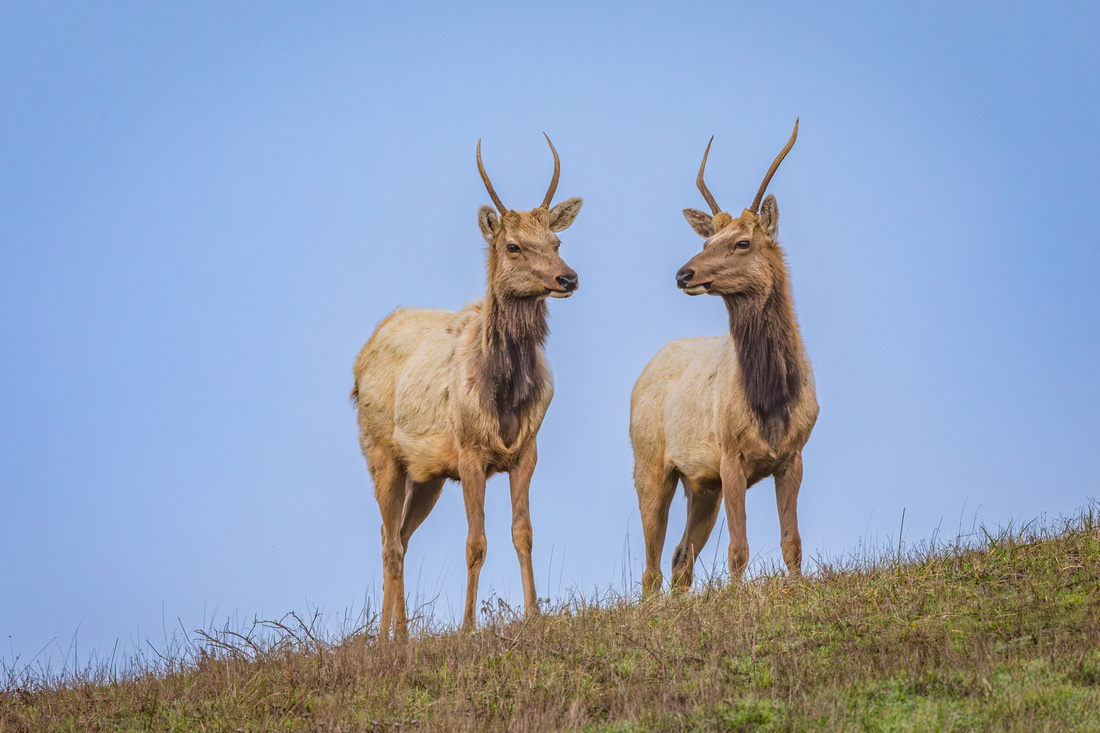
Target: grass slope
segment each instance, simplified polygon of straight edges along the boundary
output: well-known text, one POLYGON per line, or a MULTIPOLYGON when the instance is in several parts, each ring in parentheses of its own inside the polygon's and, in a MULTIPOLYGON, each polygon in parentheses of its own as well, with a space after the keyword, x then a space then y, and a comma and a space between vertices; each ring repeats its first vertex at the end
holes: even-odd
POLYGON ((647 599, 576 599, 526 622, 501 603, 485 605, 477 634, 423 630, 407 644, 375 644, 369 629, 324 639, 310 623, 268 623, 239 634, 227 630, 173 656, 120 671, 104 667, 52 678, 9 671, 0 693, 0 731, 91 730, 562 730, 976 730, 1100 730, 1100 532, 1092 506, 1077 517, 1044 527, 1001 531, 965 547, 926 548, 897 557, 823 564, 805 581, 791 584, 778 576, 647 599))

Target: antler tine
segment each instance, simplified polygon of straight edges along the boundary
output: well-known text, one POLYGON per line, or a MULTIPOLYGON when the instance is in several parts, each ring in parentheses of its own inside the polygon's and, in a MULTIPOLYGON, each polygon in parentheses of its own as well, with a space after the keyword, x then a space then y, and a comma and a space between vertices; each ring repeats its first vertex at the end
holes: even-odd
POLYGON ((479 139, 477 147, 477 161, 478 167, 481 177, 491 199, 501 214, 503 215, 507 210, 496 193, 492 185, 483 165, 480 152, 481 139, 479 139))
POLYGON ((797 117, 791 137, 786 145, 779 154, 771 166, 760 187, 750 209, 753 214, 757 213, 761 202, 772 177, 785 157, 792 148, 796 140, 798 131, 799 121, 797 117))
POLYGON ((719 206, 707 187, 704 180, 704 172, 709 152, 710 147, 713 141, 713 134, 709 141, 703 157, 697 178, 697 185, 701 193, 711 208, 713 215, 717 215, 721 210, 719 206))
POLYGON ((554 171, 552 179, 545 197, 540 208, 548 209, 551 202, 556 191, 560 172, 560 160, 552 143, 544 131, 544 133, 554 157, 554 171))

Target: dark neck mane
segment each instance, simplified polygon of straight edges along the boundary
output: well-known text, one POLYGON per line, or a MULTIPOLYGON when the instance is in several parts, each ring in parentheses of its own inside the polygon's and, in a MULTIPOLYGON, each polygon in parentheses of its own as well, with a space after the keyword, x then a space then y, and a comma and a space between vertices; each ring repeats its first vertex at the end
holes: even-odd
POLYGON ((539 396, 546 377, 539 357, 548 333, 547 308, 544 298, 502 299, 490 292, 486 299, 483 338, 484 365, 481 375, 481 397, 484 408, 498 417, 501 439, 506 446, 511 446, 517 438, 523 415, 539 396))
POLYGON ((767 297, 749 293, 724 297, 729 314, 730 330, 738 351, 741 386, 751 410, 759 422, 761 436, 774 447, 783 439, 789 425, 791 408, 800 396, 802 385, 802 363, 796 322, 787 283, 780 280, 767 297))

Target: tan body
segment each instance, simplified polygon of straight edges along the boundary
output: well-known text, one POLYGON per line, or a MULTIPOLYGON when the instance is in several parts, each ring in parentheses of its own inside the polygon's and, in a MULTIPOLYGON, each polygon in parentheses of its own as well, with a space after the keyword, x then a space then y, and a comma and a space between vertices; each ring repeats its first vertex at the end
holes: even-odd
POLYGON ((632 392, 630 432, 635 458, 635 478, 646 544, 645 589, 653 591, 662 585, 660 563, 667 527, 668 513, 677 482, 682 480, 688 502, 687 525, 673 558, 673 580, 680 585, 691 585, 694 562, 713 529, 721 500, 725 505, 730 534, 729 565, 732 577, 740 577, 749 558, 745 517, 746 489, 767 476, 774 476, 782 536, 781 549, 791 576, 801 573, 801 548, 796 509, 802 474, 802 451, 818 415, 812 368, 798 333, 783 254, 775 240, 778 212, 774 197, 769 196, 760 215, 747 208, 737 220, 719 210, 701 180, 700 187, 716 214, 713 218, 695 210, 684 210, 690 224, 707 240, 702 251, 678 272, 678 285, 691 295, 706 293, 722 297, 730 315, 730 334, 672 341, 662 348, 642 373, 632 392))
POLYGON ((384 580, 380 630, 382 638, 408 635, 402 566, 410 537, 436 504, 446 479, 461 481, 469 530, 466 548, 468 579, 463 625, 466 630, 474 626, 479 573, 485 558, 484 500, 486 479, 498 472, 509 472, 513 513, 512 536, 520 563, 526 612, 538 612, 531 557, 532 534, 527 493, 537 459, 536 436, 553 395, 552 375, 542 350, 547 332, 546 296, 567 297, 577 288, 577 275, 559 258, 556 232, 567 228, 580 210, 581 200, 574 197, 549 210, 558 175, 556 151, 554 178, 543 206, 528 212, 507 211, 499 201, 481 166, 479 143, 478 163, 487 187, 501 214, 484 205, 479 211, 479 226, 488 245, 488 286, 485 299, 456 312, 424 309, 397 310, 381 322, 356 359, 352 397, 357 403, 360 441, 373 481, 381 513, 384 580))
POLYGON ((800 540, 797 524, 796 505, 802 470, 801 452, 815 423, 818 411, 812 373, 807 360, 804 387, 808 395, 795 409, 791 427, 777 447, 762 439, 758 422, 746 406, 737 375, 738 359, 732 337, 726 336, 674 340, 661 349, 645 369, 632 391, 630 434, 635 456, 635 478, 645 535, 647 564, 642 583, 650 590, 661 584, 660 560, 663 550, 669 509, 678 479, 682 481, 688 502, 687 523, 673 560, 674 581, 689 586, 693 578, 693 565, 716 523, 720 500, 725 499, 731 541, 729 562, 732 574, 739 575, 748 560, 744 502, 747 489, 765 477, 775 475, 784 557, 792 574, 800 574, 800 540))
POLYGON ((536 605, 531 558, 532 531, 527 503, 527 492, 536 459, 535 438, 553 394, 550 372, 541 353, 537 355, 547 374, 534 405, 523 415, 515 441, 505 445, 496 416, 482 408, 477 377, 485 320, 480 301, 457 312, 439 310, 398 310, 384 320, 361 352, 354 366, 359 405, 360 442, 372 475, 383 518, 382 534, 385 577, 382 628, 388 628, 392 611, 397 635, 407 630, 402 565, 409 538, 435 505, 446 479, 462 481, 471 535, 467 544, 468 583, 463 625, 472 626, 476 605, 478 573, 486 552, 483 508, 485 479, 498 472, 510 472, 514 515, 513 537, 519 557, 527 607, 536 605))
POLYGON ((481 407, 477 380, 485 320, 480 300, 458 312, 430 309, 399 309, 382 321, 359 355, 355 366, 362 444, 370 450, 383 450, 399 462, 414 482, 425 482, 437 477, 460 480, 461 455, 480 464, 489 475, 511 469, 521 448, 534 439, 553 394, 553 385, 544 355, 536 355, 546 375, 534 404, 524 415, 517 438, 508 446, 502 441, 498 418, 481 407))
POLYGON ((632 438, 646 445, 646 453, 662 452, 664 469, 678 472, 689 486, 704 486, 720 481, 723 446, 736 446, 739 460, 749 486, 783 469, 801 450, 809 436, 817 414, 812 371, 807 360, 804 387, 810 395, 797 405, 791 427, 777 447, 761 437, 758 423, 746 406, 737 375, 737 353, 732 338, 727 335, 676 340, 663 347, 644 370, 632 393, 632 407, 638 420, 631 425, 632 438))

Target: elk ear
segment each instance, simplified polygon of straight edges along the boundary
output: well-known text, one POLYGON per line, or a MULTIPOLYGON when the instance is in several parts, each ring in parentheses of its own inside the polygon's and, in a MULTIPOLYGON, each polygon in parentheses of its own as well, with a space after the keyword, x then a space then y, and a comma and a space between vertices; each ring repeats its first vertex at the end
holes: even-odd
POLYGON ((582 207, 583 201, 580 197, 573 197, 557 205, 550 211, 549 220, 549 227, 552 231, 557 232, 563 231, 572 224, 582 207))
POLYGON ((777 234, 778 228, 778 211, 777 202, 774 195, 769 194, 764 200, 761 205, 760 220, 770 238, 774 240, 777 234))
POLYGON ((501 223, 496 211, 487 205, 482 205, 478 211, 478 224, 485 240, 491 245, 496 234, 500 231, 501 223))
POLYGON ((686 207, 683 211, 684 217, 695 232, 705 239, 714 235, 716 231, 714 225, 712 217, 700 211, 686 207))

